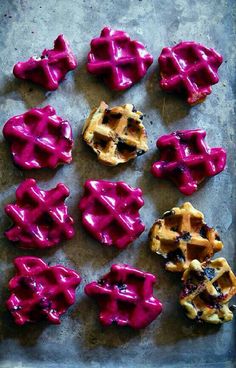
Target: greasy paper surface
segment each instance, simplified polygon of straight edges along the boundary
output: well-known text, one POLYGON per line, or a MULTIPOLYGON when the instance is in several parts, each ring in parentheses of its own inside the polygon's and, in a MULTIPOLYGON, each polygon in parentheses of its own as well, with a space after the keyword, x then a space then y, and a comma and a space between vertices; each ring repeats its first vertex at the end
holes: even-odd
POLYGON ((165 271, 160 257, 150 252, 148 244, 148 231, 155 219, 165 211, 188 200, 198 209, 204 213, 208 224, 217 228, 226 246, 220 254, 226 257, 236 272, 235 243, 236 234, 235 207, 235 119, 234 115, 235 67, 235 2, 231 0, 208 1, 124 0, 115 1, 49 0, 45 1, 27 0, 1 0, 0 5, 0 85, 1 127, 10 116, 22 113, 31 107, 51 104, 60 116, 69 120, 73 127, 74 137, 73 163, 54 170, 23 172, 13 166, 6 143, 1 138, 0 171, 1 200, 0 233, 1 239, 0 262, 1 302, 0 353, 1 367, 81 367, 193 367, 233 367, 235 363, 236 321, 221 326, 197 325, 187 319, 178 304, 178 296, 180 289, 179 276, 165 271), (37 255, 54 264, 61 263, 80 272, 83 280, 77 292, 77 302, 62 319, 61 325, 53 326, 42 323, 17 328, 3 306, 8 295, 7 282, 14 271, 11 262, 14 257, 27 254, 37 255), (51 188, 61 181, 70 187, 71 194, 67 203, 76 223, 76 235, 74 239, 48 251, 24 251, 17 248, 3 237, 3 233, 9 222, 3 210, 5 204, 14 201, 16 187, 25 177, 34 177, 43 188, 51 188), (129 184, 143 188, 145 205, 141 212, 146 229, 139 239, 122 252, 102 246, 91 238, 83 229, 79 220, 78 201, 81 196, 83 183, 87 178, 117 180, 124 180, 129 184), (111 264, 118 262, 128 263, 155 274, 159 278, 154 292, 164 305, 164 310, 160 317, 144 330, 137 332, 124 328, 111 327, 106 329, 99 326, 97 306, 82 293, 84 285, 107 272, 111 264), (226 170, 216 177, 204 182, 195 194, 186 199, 171 183, 155 179, 150 173, 150 165, 158 157, 155 145, 156 140, 160 135, 179 129, 189 129, 198 127, 206 129, 209 145, 226 147, 228 154, 228 162, 226 170), (98 163, 95 154, 81 140, 82 126, 91 108, 98 105, 102 99, 112 106, 119 103, 132 103, 145 114, 144 123, 148 133, 149 151, 134 161, 114 168, 108 168, 98 163), (173 45, 182 40, 195 40, 215 49, 223 55, 224 61, 219 70, 220 80, 204 103, 190 108, 179 98, 161 92, 158 86, 157 59, 163 47, 173 45), (132 38, 140 40, 154 56, 154 63, 143 80, 126 92, 120 93, 111 92, 98 80, 86 72, 85 63, 91 38, 98 35, 104 25, 126 30, 132 38), (65 33, 78 59, 79 67, 68 75, 56 92, 47 93, 33 84, 16 80, 12 73, 13 64, 38 54, 45 48, 52 48, 54 39, 61 33, 65 33))

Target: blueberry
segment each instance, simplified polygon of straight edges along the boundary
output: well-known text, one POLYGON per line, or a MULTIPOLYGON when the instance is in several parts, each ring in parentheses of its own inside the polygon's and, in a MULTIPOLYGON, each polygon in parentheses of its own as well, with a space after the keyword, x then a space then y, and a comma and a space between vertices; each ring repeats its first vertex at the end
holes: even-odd
POLYGON ((22 306, 18 305, 19 306, 13 306, 10 310, 11 312, 15 312, 22 309, 22 306))
POLYGON ((171 211, 167 211, 163 214, 163 218, 164 218, 175 215, 175 211, 173 210, 169 210, 171 211))
POLYGON ((176 238, 177 241, 182 240, 186 242, 190 241, 191 239, 191 234, 189 232, 185 232, 185 230, 181 235, 176 238))
POLYGON ((31 290, 35 290, 37 288, 37 284, 34 278, 29 276, 22 276, 19 281, 20 285, 25 288, 31 290))
POLYGON ((97 284, 101 286, 104 286, 105 284, 105 280, 103 279, 99 279, 101 280, 98 280, 97 284))
POLYGON ((138 156, 140 156, 144 154, 145 152, 146 151, 139 149, 141 150, 136 150, 137 157, 138 156))
POLYGON ((207 232, 209 228, 205 223, 201 228, 200 231, 200 236, 203 238, 207 239, 207 232))
POLYGON ((42 309, 50 309, 52 304, 52 302, 45 297, 43 297, 39 302, 39 307, 42 309))
POLYGON ((117 282, 116 285, 119 289, 121 291, 126 290, 127 286, 127 285, 122 282, 117 282))
POLYGON ((205 268, 204 273, 206 277, 210 280, 212 280, 214 278, 215 274, 215 269, 210 267, 206 267, 208 268, 205 268))
POLYGON ((197 289, 197 285, 194 284, 189 281, 187 281, 184 285, 183 292, 182 290, 181 296, 184 297, 190 294, 196 290, 197 289))
POLYGON ((182 175, 185 171, 185 167, 181 165, 178 165, 175 169, 174 167, 173 174, 176 175, 182 175))
POLYGON ((185 261, 185 257, 181 250, 182 249, 175 249, 175 250, 168 253, 167 257, 167 261, 173 262, 174 263, 179 262, 183 262, 185 261))

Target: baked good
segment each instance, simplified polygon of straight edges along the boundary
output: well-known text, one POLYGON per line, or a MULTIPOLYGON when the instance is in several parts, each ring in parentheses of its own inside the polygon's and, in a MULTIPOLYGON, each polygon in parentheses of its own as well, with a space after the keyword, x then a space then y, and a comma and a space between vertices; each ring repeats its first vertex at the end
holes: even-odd
POLYGON ((113 264, 111 268, 110 272, 102 277, 102 279, 97 282, 95 281, 85 286, 85 293, 96 300, 100 309, 99 318, 100 322, 105 326, 109 326, 113 323, 119 326, 129 326, 135 329, 143 328, 150 324, 162 311, 162 305, 160 301, 153 296, 153 284, 155 283, 156 279, 154 275, 137 269, 129 265, 123 264, 113 264))
POLYGON ((120 249, 127 247, 132 242, 144 231, 145 227, 140 218, 139 210, 144 204, 141 188, 133 188, 124 182, 115 182, 99 180, 86 180, 84 187, 84 194, 79 204, 79 207, 82 213, 82 223, 86 230, 96 239, 101 243, 107 246, 114 246, 120 249))
POLYGON ((231 299, 236 293, 236 278, 225 258, 219 258, 201 263, 196 259, 191 262, 188 269, 184 273, 182 278, 183 284, 183 289, 180 296, 180 303, 184 308, 188 317, 191 319, 217 324, 223 323, 233 319, 233 313, 229 308, 228 304, 231 299))
POLYGON ((223 61, 223 57, 212 48, 208 48, 200 43, 187 41, 184 41, 172 47, 165 47, 162 51, 158 59, 161 78, 160 85, 162 89, 168 92, 172 92, 183 93, 186 97, 188 104, 194 105, 204 101, 207 96, 212 92, 211 86, 215 84, 219 81, 218 70, 223 61))
POLYGON ((173 272, 182 272, 188 268, 192 260, 196 259, 202 262, 211 258, 214 254, 222 249, 223 245, 217 232, 214 228, 209 227, 204 221, 204 215, 193 207, 188 201, 181 206, 172 208, 170 211, 165 212, 162 219, 158 219, 153 225, 149 234, 151 250, 156 253, 161 255, 165 258, 166 262, 165 266, 166 270, 173 272))
POLYGON ((87 70, 94 75, 101 76, 105 82, 111 89, 119 91, 124 90, 132 86, 133 84, 138 82, 146 73, 153 61, 153 57, 147 51, 144 45, 140 42, 131 39, 127 33, 120 30, 114 30, 105 26, 101 32, 100 36, 91 40, 91 49, 88 55, 87 70))
POLYGON ((226 161, 226 151, 222 148, 210 148, 205 140, 206 132, 202 129, 198 129, 194 130, 185 130, 177 131, 161 137, 157 140, 156 145, 160 153, 160 159, 152 165, 151 171, 154 176, 158 178, 171 180, 176 185, 180 192, 186 195, 190 195, 198 189, 198 185, 207 178, 218 174, 225 169, 226 161))
POLYGON ((94 151, 97 155, 100 162, 106 165, 115 166, 120 163, 124 163, 145 153, 148 149, 146 131, 142 123, 143 115, 142 113, 136 110, 132 104, 126 104, 122 106, 117 106, 110 109, 105 102, 101 102, 99 107, 92 110, 83 128, 83 139, 94 151))
POLYGON ((75 235, 73 218, 69 216, 67 207, 64 200, 69 196, 69 190, 64 184, 60 183, 54 188, 47 191, 40 189, 34 179, 27 179, 19 185, 16 191, 16 203, 5 205, 5 211, 12 221, 12 225, 5 233, 5 235, 9 240, 14 242, 22 248, 47 248, 55 246, 63 240, 72 238, 75 235))

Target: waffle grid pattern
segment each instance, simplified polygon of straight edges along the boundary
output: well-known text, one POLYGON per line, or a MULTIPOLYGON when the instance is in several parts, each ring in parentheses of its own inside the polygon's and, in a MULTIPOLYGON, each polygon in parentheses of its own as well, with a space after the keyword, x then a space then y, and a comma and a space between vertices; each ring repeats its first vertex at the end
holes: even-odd
POLYGON ((80 284, 81 280, 80 276, 74 271, 66 268, 60 265, 50 267, 38 257, 19 257, 13 260, 18 274, 10 280, 9 287, 11 295, 6 304, 16 323, 22 325, 28 322, 34 322, 42 319, 46 319, 51 323, 56 324, 60 324, 60 317, 75 301, 75 289, 80 284))
POLYGON ((54 246, 63 240, 72 238, 74 235, 73 219, 68 215, 67 208, 64 202, 69 195, 69 190, 65 185, 60 183, 54 188, 48 191, 44 191, 38 187, 34 179, 27 179, 22 183, 21 183, 16 192, 16 204, 8 204, 5 208, 5 212, 11 219, 13 223, 12 227, 5 232, 6 237, 10 240, 18 243, 21 248, 46 248, 54 246))
POLYGON ((93 282, 85 286, 86 294, 96 299, 100 308, 100 322, 106 326, 115 323, 120 326, 129 326, 136 329, 143 328, 152 322, 162 311, 162 306, 159 300, 153 296, 153 284, 155 283, 156 279, 154 275, 146 273, 126 265, 116 264, 118 265, 112 265, 111 271, 98 282, 93 282))

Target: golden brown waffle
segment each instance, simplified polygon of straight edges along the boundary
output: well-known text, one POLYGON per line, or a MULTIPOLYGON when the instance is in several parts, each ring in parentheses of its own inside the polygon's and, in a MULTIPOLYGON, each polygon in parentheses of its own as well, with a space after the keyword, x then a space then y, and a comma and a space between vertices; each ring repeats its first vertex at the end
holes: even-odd
POLYGON ((217 259, 201 263, 197 260, 193 260, 190 264, 188 269, 184 273, 182 278, 183 284, 183 289, 180 296, 180 304, 185 308, 187 315, 190 319, 194 319, 198 321, 203 321, 216 324, 226 322, 233 319, 233 314, 229 308, 228 303, 232 297, 236 294, 236 278, 225 258, 217 258, 217 259))
POLYGON ((97 153, 100 162, 106 165, 114 166, 120 163, 124 163, 148 151, 146 131, 142 123, 143 115, 142 113, 136 110, 132 104, 128 104, 121 106, 117 106, 110 109, 105 102, 101 102, 99 107, 94 109, 90 114, 83 128, 83 138, 88 145, 97 153))
POLYGON ((156 221, 152 227, 149 234, 151 244, 151 250, 156 253, 162 255, 166 260, 166 270, 174 272, 182 272, 187 269, 190 263, 194 258, 202 262, 213 256, 214 254, 222 249, 223 244, 220 240, 218 233, 212 228, 208 227, 204 221, 204 215, 193 207, 188 201, 180 207, 176 207, 171 210, 164 213, 163 218, 156 221))

